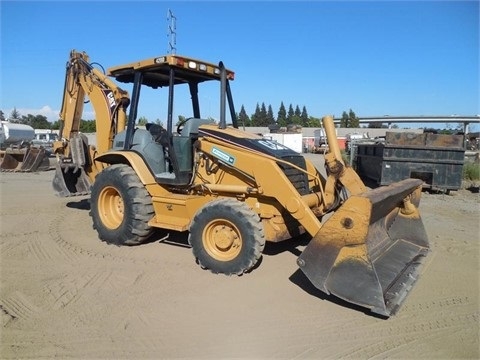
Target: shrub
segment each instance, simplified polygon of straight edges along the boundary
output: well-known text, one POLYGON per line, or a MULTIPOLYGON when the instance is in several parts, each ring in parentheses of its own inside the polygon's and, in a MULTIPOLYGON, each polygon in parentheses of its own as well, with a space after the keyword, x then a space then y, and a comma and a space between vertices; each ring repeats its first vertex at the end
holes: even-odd
POLYGON ((465 163, 463 167, 463 178, 466 180, 479 180, 480 178, 480 165, 475 163, 465 163))

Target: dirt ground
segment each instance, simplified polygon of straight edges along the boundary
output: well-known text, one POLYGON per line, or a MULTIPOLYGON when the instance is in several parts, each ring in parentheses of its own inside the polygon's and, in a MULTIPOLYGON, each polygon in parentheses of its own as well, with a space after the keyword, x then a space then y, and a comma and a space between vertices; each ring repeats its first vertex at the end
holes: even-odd
POLYGON ((151 243, 135 247, 114 247, 99 241, 91 225, 88 199, 84 198, 56 198, 51 189, 52 171, 38 173, 1 173, 0 299, 1 331, 0 359, 35 358, 116 359, 172 358, 219 359, 231 358, 256 359, 278 358, 301 359, 351 358, 356 359, 376 358, 429 359, 479 358, 479 194, 464 190, 453 192, 449 195, 423 193, 420 209, 432 247, 424 272, 397 315, 385 320, 328 296, 315 289, 297 268, 296 259, 302 249, 296 241, 267 246, 260 265, 253 271, 240 277, 214 275, 196 265, 191 251, 186 244, 186 235, 158 233, 151 243))

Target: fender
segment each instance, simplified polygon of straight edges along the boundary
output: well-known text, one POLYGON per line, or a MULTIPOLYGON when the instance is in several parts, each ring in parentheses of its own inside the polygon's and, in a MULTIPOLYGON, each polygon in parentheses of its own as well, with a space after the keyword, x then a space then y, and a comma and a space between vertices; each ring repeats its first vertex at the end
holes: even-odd
POLYGON ((98 156, 93 160, 97 161, 110 164, 110 165, 119 163, 126 164, 132 167, 139 178, 143 185, 151 185, 156 183, 154 176, 142 157, 138 154, 132 151, 111 151, 98 156))

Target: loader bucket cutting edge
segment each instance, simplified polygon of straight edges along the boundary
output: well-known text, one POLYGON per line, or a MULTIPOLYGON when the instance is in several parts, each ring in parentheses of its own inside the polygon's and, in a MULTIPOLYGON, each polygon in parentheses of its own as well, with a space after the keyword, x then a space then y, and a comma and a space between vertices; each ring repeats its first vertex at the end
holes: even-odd
POLYGON ((359 195, 351 196, 326 222, 310 242, 298 259, 298 264, 309 280, 319 289, 327 294, 332 294, 348 302, 368 308, 373 312, 387 317, 395 314, 420 275, 420 271, 429 249, 428 239, 417 208, 420 200, 422 181, 417 179, 407 179, 389 186, 378 188, 359 195), (410 198, 410 206, 404 206, 404 198, 410 198))
POLYGON ((84 195, 88 195, 90 192, 90 181, 88 177, 85 173, 83 169, 79 167, 62 167, 58 162, 56 165, 55 174, 53 179, 52 184, 55 194, 60 197, 64 197, 84 195))

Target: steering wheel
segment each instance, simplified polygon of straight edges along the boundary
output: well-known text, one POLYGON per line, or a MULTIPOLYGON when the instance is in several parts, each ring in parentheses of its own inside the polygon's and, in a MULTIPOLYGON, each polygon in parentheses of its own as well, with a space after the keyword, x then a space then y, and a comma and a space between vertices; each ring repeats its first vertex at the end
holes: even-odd
POLYGON ((177 128, 176 129, 178 134, 180 134, 184 127, 185 123, 186 123, 192 119, 194 119, 194 117, 191 117, 187 118, 181 121, 177 124, 177 128))

